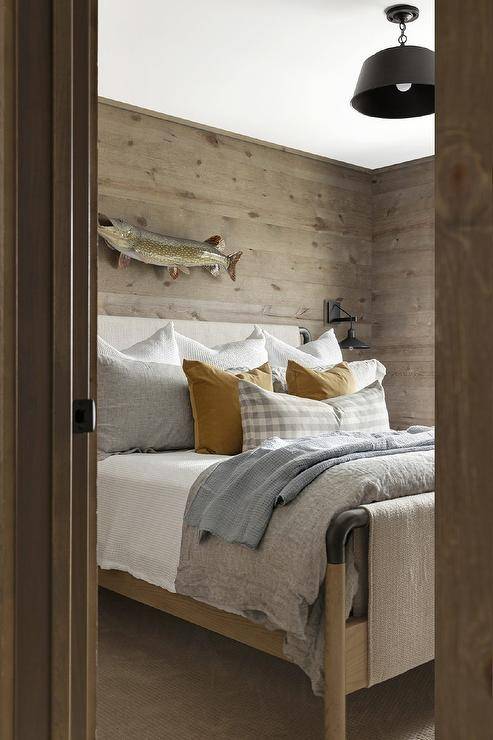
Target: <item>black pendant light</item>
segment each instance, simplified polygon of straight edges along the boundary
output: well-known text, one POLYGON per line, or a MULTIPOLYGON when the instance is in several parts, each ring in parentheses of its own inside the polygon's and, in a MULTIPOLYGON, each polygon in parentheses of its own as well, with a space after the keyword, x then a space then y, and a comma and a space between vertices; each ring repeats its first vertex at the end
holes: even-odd
POLYGON ((388 21, 399 24, 401 33, 398 40, 399 46, 385 49, 368 58, 363 64, 351 103, 352 107, 366 116, 393 119, 417 117, 433 113, 435 109, 434 96, 435 74, 435 56, 433 51, 427 48, 418 46, 407 46, 406 24, 415 21, 419 15, 418 7, 401 4, 390 7, 385 11, 388 21))

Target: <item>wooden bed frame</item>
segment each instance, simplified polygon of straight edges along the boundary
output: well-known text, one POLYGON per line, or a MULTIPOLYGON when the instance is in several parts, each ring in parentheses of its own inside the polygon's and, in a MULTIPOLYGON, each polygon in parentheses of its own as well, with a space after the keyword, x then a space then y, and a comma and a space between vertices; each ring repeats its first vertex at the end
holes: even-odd
MULTIPOLYGON (((326 540, 328 562, 325 579, 325 692, 324 696, 325 740, 346 740, 346 695, 368 686, 368 627, 366 618, 352 618, 345 620, 345 547, 348 537, 355 528, 368 526, 368 516, 366 509, 359 508, 341 513, 330 525, 326 540)), ((240 616, 220 610, 186 596, 174 593, 136 578, 125 572, 99 569, 99 580, 100 586, 204 628, 235 640, 281 659, 287 660, 282 650, 284 635, 283 631, 271 631, 240 616)))
MULTIPOLYGON (((326 538, 327 558, 328 563, 325 580, 326 605, 325 610, 325 740, 346 740, 346 695, 368 686, 368 648, 367 644, 368 628, 366 619, 345 619, 345 545, 353 529, 369 525, 366 509, 358 508, 343 513, 336 517, 329 527, 326 538)), ((282 631, 271 631, 242 617, 214 608, 203 603, 150 584, 121 571, 99 569, 99 582, 100 586, 247 645, 287 661, 282 649, 284 636, 282 631)), ((297 327, 302 344, 311 340, 310 332, 302 327, 297 327)), ((128 332, 128 317, 111 317, 111 321, 125 321, 125 331, 128 332)), ((191 323, 196 328, 211 322, 177 322, 179 328, 181 324, 191 323)), ((148 326, 146 336, 157 328, 153 319, 152 326, 148 326)), ((238 331, 244 331, 246 325, 237 324, 238 331)), ((281 327, 267 327, 273 332, 281 327)), ((216 341, 223 341, 219 335, 216 341)))

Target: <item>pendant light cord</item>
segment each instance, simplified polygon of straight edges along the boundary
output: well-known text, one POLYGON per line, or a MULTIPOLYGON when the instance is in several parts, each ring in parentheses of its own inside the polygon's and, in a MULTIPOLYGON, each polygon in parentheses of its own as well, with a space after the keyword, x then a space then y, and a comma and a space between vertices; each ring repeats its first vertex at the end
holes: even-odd
POLYGON ((402 20, 399 24, 399 28, 401 32, 400 37, 399 35, 398 41, 401 46, 404 46, 408 39, 406 33, 405 34, 406 29, 406 25, 402 20))

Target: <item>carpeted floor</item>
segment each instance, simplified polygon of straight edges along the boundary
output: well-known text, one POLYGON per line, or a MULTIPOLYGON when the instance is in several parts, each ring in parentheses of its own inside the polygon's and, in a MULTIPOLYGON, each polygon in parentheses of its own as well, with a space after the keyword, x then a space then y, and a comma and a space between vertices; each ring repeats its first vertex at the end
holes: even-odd
MULTIPOLYGON (((98 740, 209 740, 318 740, 323 738, 322 701, 313 696, 307 678, 297 667, 201 629, 162 613, 105 591, 100 591, 99 677, 98 688, 98 740)), ((351 740, 430 740, 434 739, 433 716, 433 666, 429 663, 396 679, 349 697, 349 736, 351 740)))

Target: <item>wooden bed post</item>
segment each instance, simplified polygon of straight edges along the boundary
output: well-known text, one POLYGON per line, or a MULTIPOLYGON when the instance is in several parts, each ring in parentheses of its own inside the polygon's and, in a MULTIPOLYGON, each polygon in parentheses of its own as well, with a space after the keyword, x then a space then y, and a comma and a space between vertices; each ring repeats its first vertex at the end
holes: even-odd
POLYGON ((325 712, 325 740, 346 740, 346 693, 358 689, 367 682, 367 634, 365 630, 363 651, 354 650, 351 633, 347 633, 345 588, 346 568, 346 544, 350 535, 355 529, 368 526, 369 516, 365 508, 359 507, 355 509, 345 511, 334 517, 327 531, 326 538, 327 564, 325 583, 325 655, 324 659, 325 679, 325 712), (347 665, 352 666, 353 654, 357 656, 356 665, 363 670, 364 677, 363 684, 352 680, 353 669, 349 671, 350 681, 346 681, 347 665), (363 667, 358 661, 363 654, 363 667))
POLYGON ((345 563, 328 563, 325 581, 325 691, 324 699, 325 703, 324 715, 325 723, 325 740, 346 740, 346 648, 345 585, 345 563))

